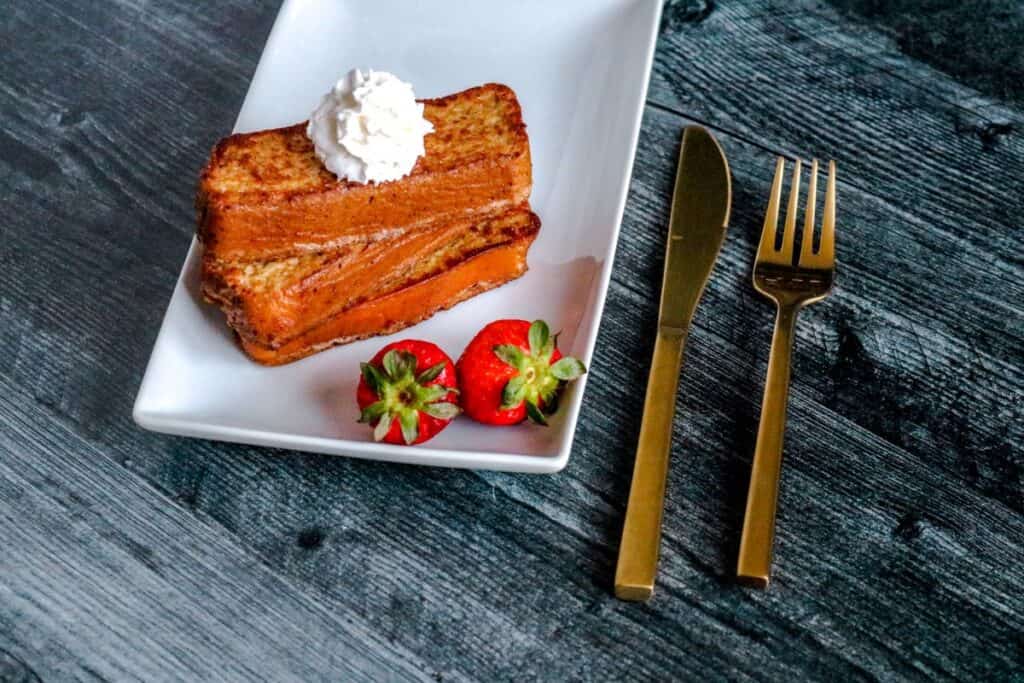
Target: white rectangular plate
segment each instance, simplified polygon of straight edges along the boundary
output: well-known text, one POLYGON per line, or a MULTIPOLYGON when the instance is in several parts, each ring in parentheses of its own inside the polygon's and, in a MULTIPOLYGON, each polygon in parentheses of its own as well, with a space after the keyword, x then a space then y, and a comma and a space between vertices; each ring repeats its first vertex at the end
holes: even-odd
POLYGON ((354 66, 390 71, 414 85, 418 97, 437 97, 490 81, 509 84, 519 95, 530 137, 534 169, 533 207, 542 219, 542 229, 528 256, 530 271, 519 280, 475 298, 396 335, 345 345, 283 367, 267 368, 250 361, 237 346, 219 311, 201 300, 198 278, 200 248, 193 243, 172 297, 135 404, 134 419, 143 428, 182 435, 406 463, 541 473, 559 471, 568 461, 586 378, 571 385, 551 426, 485 427, 462 417, 421 448, 372 443, 368 427, 357 423, 355 395, 359 364, 387 342, 407 337, 432 340, 456 359, 476 331, 495 318, 544 319, 561 332, 560 348, 589 364, 598 330, 628 187, 660 17, 661 0, 559 0, 416 2, 405 0, 286 0, 282 5, 236 123, 236 132, 282 126, 304 120, 338 77, 354 66))

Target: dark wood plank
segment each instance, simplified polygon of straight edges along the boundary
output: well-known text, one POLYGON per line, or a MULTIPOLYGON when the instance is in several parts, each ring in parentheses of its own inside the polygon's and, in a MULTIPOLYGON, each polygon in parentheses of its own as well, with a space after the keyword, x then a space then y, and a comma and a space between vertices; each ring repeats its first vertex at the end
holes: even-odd
POLYGON ((844 19, 866 22, 878 33, 889 36, 900 57, 910 57, 931 65, 954 76, 960 82, 979 92, 1019 105, 1024 103, 1024 54, 1020 48, 1020 37, 1024 29, 1024 5, 1013 0, 977 0, 971 3, 932 2, 924 5, 917 0, 896 0, 882 4, 871 0, 830 0, 830 4, 846 12, 844 19))
POLYGON ((416 469, 140 433, 129 420, 132 399, 189 239, 194 175, 213 141, 230 126, 276 8, 239 2, 215 8, 178 1, 144 9, 128 2, 79 7, 19 2, 4 16, 0 92, 0 199, 8 206, 0 256, 0 540, 14 550, 1 558, 0 671, 36 671, 42 679, 199 677, 201 664, 246 678, 430 675, 447 679, 647 680, 681 678, 1006 679, 1019 672, 1022 653, 1022 368, 1019 225, 1023 148, 1015 131, 986 144, 977 125, 1023 119, 1016 104, 1000 102, 907 57, 873 25, 848 23, 826 6, 669 2, 616 267, 573 458, 563 475, 539 477, 416 469), (735 172, 734 223, 693 330, 682 382, 658 596, 646 607, 617 602, 608 594, 638 425, 636 402, 645 378, 679 126, 696 119, 716 126, 735 172), (772 314, 749 288, 749 269, 775 152, 836 156, 841 164, 841 280, 834 298, 807 311, 800 324, 781 506, 777 582, 767 594, 738 589, 731 580, 772 314))
POLYGON ((9 391, 0 398, 0 520, 4 550, 0 558, 4 599, 0 601, 0 648, 42 680, 96 679, 101 680, 188 680, 219 678, 226 680, 430 680, 437 673, 350 613, 339 614, 299 591, 223 533, 222 529, 176 505, 64 426, 50 422, 42 412, 27 414, 23 407, 32 397, 9 391))
MULTIPOLYGON (((871 411, 849 404, 855 421, 991 493, 1018 511, 1024 511, 1018 424, 1021 416, 1024 320, 1020 223, 1015 218, 1024 208, 1024 139, 1012 133, 992 142, 978 136, 982 119, 961 103, 965 87, 926 67, 906 60, 900 75, 878 70, 878 58, 859 58, 892 50, 886 36, 858 29, 855 40, 842 38, 836 15, 814 3, 798 3, 792 12, 778 12, 770 2, 721 4, 698 25, 684 24, 662 35, 650 98, 670 110, 681 110, 769 149, 838 159, 843 189, 855 187, 875 198, 860 214, 842 210, 839 258, 844 289, 859 298, 858 323, 832 321, 825 333, 854 357, 848 369, 862 374, 845 380, 870 380, 876 403, 871 411)), ((983 107, 984 98, 976 96, 970 106, 983 107)))

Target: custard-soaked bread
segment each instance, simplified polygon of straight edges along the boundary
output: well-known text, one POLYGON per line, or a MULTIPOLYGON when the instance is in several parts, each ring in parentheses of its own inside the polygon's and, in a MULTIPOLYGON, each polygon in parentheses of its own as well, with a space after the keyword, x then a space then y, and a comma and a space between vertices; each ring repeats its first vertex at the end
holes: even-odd
POLYGON ((373 298, 377 298, 431 277, 485 249, 537 233, 540 222, 526 204, 499 216, 477 218, 405 233, 394 239, 354 243, 330 252, 304 255, 266 262, 224 262, 204 257, 202 284, 206 299, 220 303, 230 325, 242 339, 275 349, 330 317, 373 298))
POLYGON ((470 214, 496 214, 527 201, 532 187, 529 143, 518 100, 510 87, 490 83, 442 98, 424 101, 424 115, 436 129, 424 138, 425 152, 408 176, 394 182, 360 184, 338 179, 324 168, 305 133, 305 124, 227 137, 217 145, 201 175, 197 198, 198 234, 209 258, 227 261, 264 261, 336 248, 348 242, 386 238, 429 224, 450 223, 470 214))
POLYGON ((488 248, 431 277, 355 306, 335 316, 277 348, 268 347, 240 338, 242 348, 253 360, 266 365, 279 365, 297 360, 330 347, 377 335, 391 334, 428 318, 467 299, 521 276, 527 270, 526 253, 536 234, 535 227, 532 233, 521 236, 510 242, 488 248))

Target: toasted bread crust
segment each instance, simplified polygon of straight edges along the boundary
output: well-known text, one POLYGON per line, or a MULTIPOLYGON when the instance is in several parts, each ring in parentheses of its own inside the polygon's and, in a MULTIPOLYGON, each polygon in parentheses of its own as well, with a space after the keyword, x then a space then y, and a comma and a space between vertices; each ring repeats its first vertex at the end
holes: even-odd
POLYGON ((277 348, 329 318, 372 298, 379 297, 433 276, 485 249, 536 233, 541 222, 526 204, 499 216, 482 217, 404 234, 396 239, 355 244, 340 250, 264 263, 226 263, 203 256, 202 287, 205 298, 220 304, 232 328, 247 341, 271 348, 277 348))
POLYGON ((276 349, 239 338, 243 350, 254 360, 265 365, 280 365, 297 360, 330 347, 373 336, 390 334, 420 322, 471 297, 520 277, 527 270, 526 253, 536 235, 535 231, 506 244, 489 248, 432 277, 384 296, 367 301, 336 316, 276 349))
POLYGON ((354 240, 388 238, 405 231, 453 221, 480 212, 495 214, 528 201, 532 180, 529 143, 518 100, 513 91, 504 85, 488 84, 424 103, 424 116, 435 125, 435 133, 425 136, 425 152, 409 176, 393 182, 361 184, 338 180, 322 166, 305 134, 305 123, 277 129, 230 136, 218 143, 201 175, 197 197, 198 235, 211 258, 230 261, 267 260, 336 248, 354 240))

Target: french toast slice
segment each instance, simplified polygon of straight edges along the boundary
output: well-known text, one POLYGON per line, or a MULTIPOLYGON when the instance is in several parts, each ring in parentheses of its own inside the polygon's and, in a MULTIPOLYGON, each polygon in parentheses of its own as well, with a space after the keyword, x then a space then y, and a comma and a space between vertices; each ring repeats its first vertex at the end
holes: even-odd
POLYGON ((519 237, 537 233, 540 222, 525 203, 502 215, 464 220, 428 229, 407 232, 397 238, 353 243, 336 250, 266 262, 225 263, 204 255, 202 271, 202 290, 207 299, 220 304, 228 319, 228 323, 244 340, 272 348, 278 347, 334 315, 373 298, 377 298, 430 277, 494 245, 507 243, 519 237))
POLYGON ((467 299, 520 277, 527 269, 526 254, 536 235, 536 227, 531 232, 506 243, 490 247, 431 277, 378 298, 366 301, 339 314, 277 348, 273 348, 239 338, 243 350, 254 360, 265 365, 280 365, 294 361, 334 346, 377 335, 388 335, 420 322, 467 299))
POLYGON ((277 129, 232 135, 218 142, 202 172, 197 195, 198 235, 211 259, 226 261, 263 261, 328 250, 352 241, 383 239, 431 224, 448 223, 474 213, 495 214, 528 201, 532 183, 529 143, 519 103, 512 89, 500 84, 487 84, 444 97, 424 101, 424 117, 434 124, 434 132, 424 137, 425 151, 409 175, 394 182, 360 184, 338 179, 323 167, 305 133, 305 123, 277 129))

